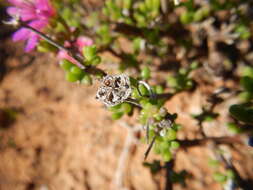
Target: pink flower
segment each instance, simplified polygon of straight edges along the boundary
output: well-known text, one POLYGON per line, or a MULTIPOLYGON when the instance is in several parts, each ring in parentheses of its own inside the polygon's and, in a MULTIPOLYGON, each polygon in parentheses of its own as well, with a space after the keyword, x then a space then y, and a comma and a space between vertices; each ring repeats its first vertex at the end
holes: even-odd
MULTIPOLYGON (((55 11, 54 9, 49 2, 49 0, 8 0, 13 6, 7 8, 7 12, 10 16, 14 17, 18 15, 22 22, 28 22, 28 25, 34 28, 39 31, 41 31, 48 25, 49 21, 50 18, 55 15, 55 11)), ((14 33, 12 38, 14 42, 15 41, 25 40, 27 41, 25 49, 26 53, 34 49, 38 43, 39 37, 37 34, 23 27, 18 30, 14 33)))
MULTIPOLYGON (((65 47, 69 47, 76 48, 80 54, 82 54, 83 48, 86 46, 91 46, 93 43, 93 41, 89 38, 82 36, 80 37, 78 37, 76 41, 71 45, 69 42, 65 42, 65 47)), ((69 56, 67 52, 63 50, 60 50, 58 53, 57 57, 61 60, 62 59, 66 59, 73 63, 74 64, 79 65, 79 63, 74 59, 70 56, 69 56)))

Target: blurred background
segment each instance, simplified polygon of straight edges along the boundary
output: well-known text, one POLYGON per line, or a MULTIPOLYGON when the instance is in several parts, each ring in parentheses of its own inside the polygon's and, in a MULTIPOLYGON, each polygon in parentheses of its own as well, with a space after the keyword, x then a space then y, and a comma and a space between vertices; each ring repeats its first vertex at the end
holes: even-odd
MULTIPOLYGON (((111 115, 95 97, 98 84, 90 86, 67 82, 54 54, 37 52, 25 53, 23 49, 25 43, 19 42, 12 42, 11 35, 16 29, 1 23, 0 28, 0 171, 0 190, 106 190, 110 189, 123 190, 154 190, 171 189, 171 175, 174 176, 173 190, 220 190, 224 189, 223 185, 214 180, 213 175, 216 170, 225 171, 221 166, 215 169, 207 163, 213 156, 212 146, 207 143, 179 149, 175 155, 173 161, 160 168, 160 157, 151 152, 145 165, 143 158, 147 145, 140 140, 139 136, 145 132, 133 132, 129 126, 138 126, 138 118, 125 116, 120 120, 115 121, 111 119, 111 115), (153 163, 154 168, 149 167, 148 163, 153 163), (173 168, 174 175, 170 172, 173 168)), ((172 23, 181 22, 180 26, 182 38, 192 37, 192 46, 191 51, 180 45, 170 45, 170 52, 162 63, 153 58, 154 66, 151 66, 153 83, 163 80, 168 72, 173 72, 178 68, 178 64, 187 65, 192 59, 209 64, 207 69, 209 73, 202 69, 195 71, 194 79, 199 85, 197 89, 189 92, 182 92, 166 102, 165 106, 172 113, 178 113, 178 121, 184 128, 178 132, 178 139, 192 140, 201 138, 196 120, 192 117, 190 113, 199 113, 206 102, 207 97, 219 87, 224 85, 230 88, 237 88, 239 78, 230 73, 238 73, 237 69, 241 65, 252 65, 253 61, 252 35, 252 2, 244 3, 242 9, 249 11, 247 17, 250 21, 246 32, 240 29, 241 38, 234 37, 229 29, 233 15, 231 9, 217 11, 210 16, 216 20, 212 22, 206 21, 188 23, 186 16, 181 16, 185 8, 179 8, 174 11, 168 9, 168 18, 172 23)), ((245 187, 253 190, 253 148, 242 143, 234 144, 230 141, 229 145, 224 145, 223 149, 230 149, 233 165, 244 181, 245 187)), ((233 135, 224 125, 228 120, 228 107, 238 101, 235 97, 222 103, 216 108, 220 115, 218 119, 204 124, 206 134, 216 137, 233 135)), ((109 51, 100 53, 109 63, 104 67, 110 72, 115 72, 116 65, 111 62, 120 62, 118 58, 109 51)), ((85 0, 79 2, 90 12, 101 9, 105 2, 85 0)), ((5 10, 8 3, 0 0, 0 21, 7 18, 5 10)), ((127 52, 130 42, 122 37, 119 44, 127 52)), ((167 39, 170 44, 182 44, 177 42, 167 39)), ((176 27, 174 34, 178 32, 176 27)))

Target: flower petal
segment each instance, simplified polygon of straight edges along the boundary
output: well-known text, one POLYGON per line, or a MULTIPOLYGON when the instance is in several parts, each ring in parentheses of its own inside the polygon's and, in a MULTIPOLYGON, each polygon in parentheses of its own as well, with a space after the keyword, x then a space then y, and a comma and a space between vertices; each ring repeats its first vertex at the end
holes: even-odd
POLYGON ((13 5, 18 7, 22 5, 23 3, 24 5, 24 1, 22 0, 8 0, 9 3, 13 5))
POLYGON ((10 16, 14 16, 19 14, 19 9, 15 7, 8 7, 6 11, 10 16))
POLYGON ((33 20, 35 21, 31 21, 28 25, 40 31, 48 24, 48 21, 46 20, 33 20))
POLYGON ((36 13, 38 13, 38 15, 41 15, 39 16, 49 19, 47 18, 51 17, 55 15, 55 10, 53 6, 52 6, 48 0, 36 0, 35 5, 37 10, 40 10, 36 13))
POLYGON ((26 52, 29 52, 35 48, 38 43, 38 41, 39 37, 37 35, 33 35, 28 39, 25 49, 26 52))
POLYGON ((14 0, 10 0, 8 1, 16 7, 10 7, 7 9, 7 13, 12 16, 19 14, 21 18, 22 21, 27 21, 38 18, 36 16, 36 11, 35 7, 33 3, 28 1, 14 0))
POLYGON ((30 34, 32 33, 27 29, 23 28, 22 28, 18 30, 12 35, 12 39, 15 43, 15 41, 24 40, 28 39, 30 34))
POLYGON ((57 57, 60 61, 61 60, 65 59, 73 63, 74 64, 78 65, 78 62, 70 56, 69 56, 67 52, 63 50, 60 50, 57 55, 57 57))
POLYGON ((37 6, 35 7, 41 10, 49 10, 50 9, 50 5, 48 1, 49 0, 36 0, 35 6, 37 6))
POLYGON ((35 9, 29 8, 25 8, 21 9, 21 17, 22 21, 27 21, 37 19, 37 15, 36 14, 35 9))
POLYGON ((83 47, 87 46, 91 46, 93 43, 92 39, 89 38, 84 36, 80 36, 82 37, 78 37, 78 38, 75 43, 75 44, 78 48, 81 53, 83 48, 83 47))

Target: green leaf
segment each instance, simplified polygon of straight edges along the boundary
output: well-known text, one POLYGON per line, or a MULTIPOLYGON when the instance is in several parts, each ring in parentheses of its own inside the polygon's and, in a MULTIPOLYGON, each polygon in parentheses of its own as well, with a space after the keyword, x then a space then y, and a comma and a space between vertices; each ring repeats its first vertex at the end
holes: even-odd
POLYGON ((115 120, 117 120, 121 118, 124 114, 123 112, 114 112, 112 115, 112 119, 115 120))
POLYGON ((119 104, 108 108, 109 110, 110 111, 115 112, 119 112, 120 108, 121 110, 121 105, 123 104, 119 104))
POLYGON ((146 66, 141 70, 141 76, 144 80, 148 80, 151 76, 151 72, 149 68, 146 66))
POLYGON ((243 76, 247 76, 253 78, 253 67, 247 66, 243 68, 242 74, 243 76))
POLYGON ((209 8, 202 8, 198 9, 198 10, 194 12, 193 20, 196 22, 198 22, 202 20, 207 16, 209 15, 209 8))
POLYGON ((135 53, 138 53, 141 49, 142 44, 143 40, 144 39, 138 37, 134 39, 133 42, 133 49, 135 53))
MULTIPOLYGON (((181 129, 182 129, 182 125, 178 124, 176 124, 174 123, 171 128, 176 131, 177 131, 181 129)), ((176 117, 178 116, 174 116, 176 117)), ((175 118, 175 119, 176 119, 177 118, 175 118)))
POLYGON ((80 78, 80 76, 70 72, 67 72, 66 75, 66 80, 69 82, 75 82, 79 80, 80 78))
POLYGON ((247 91, 243 91, 245 92, 241 92, 239 95, 239 98, 244 102, 250 102, 251 99, 253 99, 253 93, 247 91))
POLYGON ((96 56, 92 59, 91 64, 95 66, 97 65, 101 62, 101 58, 102 57, 96 56))
POLYGON ((180 19, 181 23, 186 24, 188 24, 192 22, 193 20, 194 13, 192 12, 187 12, 189 11, 185 12, 180 15, 180 19))
POLYGON ((61 68, 65 70, 66 71, 70 71, 71 67, 76 66, 74 64, 69 61, 65 59, 61 60, 60 64, 61 68))
POLYGON ((132 0, 123 0, 123 8, 126 9, 130 9, 132 5, 132 0))
POLYGON ((247 91, 252 93, 253 91, 253 78, 246 76, 242 78, 240 82, 244 89, 247 91))
POLYGON ((155 154, 161 154, 160 143, 156 140, 153 151, 154 151, 155 154))
POLYGON ((209 122, 213 121, 213 120, 216 118, 211 115, 207 115, 206 117, 205 115, 204 121, 209 122))
POLYGON ((74 65, 74 67, 73 65, 70 69, 70 72, 77 75, 81 75, 83 72, 83 70, 78 67, 74 65))
POLYGON ((146 19, 144 15, 140 13, 134 13, 134 17, 137 21, 139 27, 145 27, 146 25, 146 19))
POLYGON ((146 104, 150 104, 149 99, 147 98, 143 98, 140 100, 140 104, 144 107, 147 107, 146 104))
POLYGON ((91 85, 92 83, 92 79, 90 75, 89 74, 85 74, 81 80, 81 83, 87 85, 91 85))
POLYGON ((176 149, 180 147, 180 143, 177 141, 172 141, 170 142, 170 146, 172 149, 176 149))
POLYGON ((168 75, 167 80, 168 85, 174 88, 174 87, 178 86, 178 83, 176 77, 170 76, 169 77, 168 75))
POLYGON ((214 173, 213 178, 214 176, 214 180, 220 183, 222 183, 226 182, 227 178, 228 177, 223 174, 219 172, 215 172, 217 173, 214 173))
POLYGON ((179 74, 184 75, 186 76, 189 72, 186 68, 180 68, 179 70, 179 74))
POLYGON ((141 97, 138 92, 136 88, 134 88, 134 90, 132 92, 132 97, 136 99, 142 98, 141 97))
POLYGON ((194 70, 198 68, 199 68, 200 65, 199 62, 195 61, 193 62, 192 62, 190 66, 190 70, 194 70))
POLYGON ((242 132, 242 129, 239 127, 234 123, 228 123, 227 126, 229 131, 235 134, 238 134, 242 132))
POLYGON ((131 113, 132 109, 132 106, 128 103, 122 103, 122 107, 121 105, 123 111, 127 114, 131 113))
POLYGON ((107 7, 103 7, 102 12, 102 13, 108 17, 110 16, 110 9, 107 7))
POLYGON ((193 18, 193 20, 196 22, 201 21, 204 17, 201 9, 199 9, 194 13, 193 18))
POLYGON ((230 169, 229 168, 226 172, 227 178, 231 179, 235 179, 236 176, 235 173, 230 169))
POLYGON ((164 141, 160 143, 160 147, 162 151, 162 153, 167 153, 169 149, 170 145, 171 144, 167 141, 164 141))
POLYGON ((245 25, 241 24, 237 26, 235 30, 235 32, 239 34, 241 39, 248 39, 251 35, 249 28, 245 25))
POLYGON ((218 160, 210 159, 209 158, 208 165, 214 168, 217 168, 220 164, 220 162, 218 160))
POLYGON ((172 155, 170 151, 163 153, 162 156, 163 160, 166 162, 170 161, 172 159, 172 155))
POLYGON ((158 113, 154 114, 153 117, 157 120, 155 121, 160 121, 164 118, 158 113))
POLYGON ((147 88, 142 84, 139 85, 139 90, 143 97, 144 96, 148 96, 149 94, 149 92, 147 88))
POLYGON ((150 7, 148 7, 150 0, 146 0, 146 2, 140 2, 138 5, 138 9, 139 7, 140 12, 145 13, 148 9, 150 7), (149 2, 148 3, 148 1, 149 1, 149 2))
POLYGON ((251 108, 249 108, 244 105, 235 104, 235 105, 230 106, 229 111, 232 116, 238 120, 242 121, 246 123, 253 123, 253 109, 251 108))
POLYGON ((177 133, 174 129, 170 129, 167 131, 166 138, 171 141, 176 139, 177 135, 177 133))
POLYGON ((155 93, 158 94, 162 94, 164 91, 163 87, 160 85, 156 85, 155 88, 155 93))
POLYGON ((91 45, 93 46, 85 46, 83 49, 83 54, 87 61, 92 61, 92 60, 96 55, 97 49, 95 45, 91 45))

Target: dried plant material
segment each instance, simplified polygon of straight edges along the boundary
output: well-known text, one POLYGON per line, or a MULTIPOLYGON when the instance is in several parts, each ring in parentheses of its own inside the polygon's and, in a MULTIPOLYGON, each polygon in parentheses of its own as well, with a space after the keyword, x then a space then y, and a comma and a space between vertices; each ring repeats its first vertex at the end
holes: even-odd
POLYGON ((108 75, 103 78, 101 85, 98 90, 97 92, 96 99, 100 100, 102 102, 107 106, 114 106, 123 102, 128 98, 130 97, 132 90, 130 86, 130 81, 128 76, 124 74, 119 74, 121 75, 108 75))

